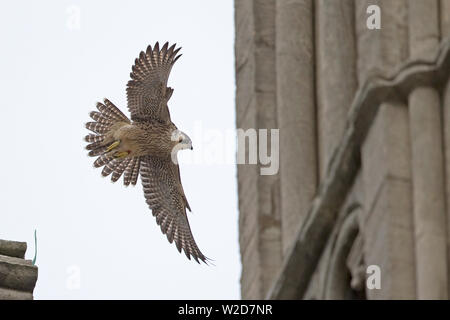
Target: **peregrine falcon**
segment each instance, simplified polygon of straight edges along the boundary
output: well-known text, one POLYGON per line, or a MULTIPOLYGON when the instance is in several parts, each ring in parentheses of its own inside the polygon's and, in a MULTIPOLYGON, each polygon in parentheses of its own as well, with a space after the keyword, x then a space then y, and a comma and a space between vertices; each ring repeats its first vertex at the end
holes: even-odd
POLYGON ((153 48, 149 45, 136 59, 127 86, 127 98, 131 119, 126 116, 108 99, 104 99, 104 103, 97 103, 97 111, 92 111, 89 116, 95 121, 86 123, 86 128, 95 133, 86 136, 88 155, 97 158, 94 162, 94 167, 103 167, 102 176, 110 176, 114 183, 122 176, 125 185, 135 185, 140 174, 146 201, 163 233, 171 244, 174 241, 179 252, 183 249, 188 259, 192 256, 195 261, 207 263, 209 259, 201 253, 192 235, 186 213, 186 208, 191 210, 181 183, 179 168, 176 156, 178 151, 184 149, 193 149, 191 140, 188 135, 179 130, 171 120, 167 104, 173 93, 173 89, 167 86, 168 77, 173 65, 182 54, 177 55, 181 48, 176 49, 175 45, 169 46, 167 42, 160 49, 157 41, 153 48))

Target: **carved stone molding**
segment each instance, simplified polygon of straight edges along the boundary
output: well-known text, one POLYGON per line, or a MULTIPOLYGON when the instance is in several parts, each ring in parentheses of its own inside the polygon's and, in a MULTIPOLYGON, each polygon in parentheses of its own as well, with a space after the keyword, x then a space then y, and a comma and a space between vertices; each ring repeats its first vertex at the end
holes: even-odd
POLYGON ((336 219, 337 212, 360 166, 360 160, 359 149, 371 125, 381 103, 387 101, 407 101, 408 94, 414 89, 421 86, 434 87, 442 91, 442 84, 446 83, 450 73, 450 39, 446 39, 440 45, 433 58, 428 60, 420 59, 408 61, 395 70, 388 77, 377 75, 369 76, 357 91, 348 115, 347 123, 344 135, 334 152, 327 169, 325 177, 303 223, 297 232, 297 236, 286 253, 283 263, 276 280, 266 297, 270 299, 297 299, 303 296, 336 219))

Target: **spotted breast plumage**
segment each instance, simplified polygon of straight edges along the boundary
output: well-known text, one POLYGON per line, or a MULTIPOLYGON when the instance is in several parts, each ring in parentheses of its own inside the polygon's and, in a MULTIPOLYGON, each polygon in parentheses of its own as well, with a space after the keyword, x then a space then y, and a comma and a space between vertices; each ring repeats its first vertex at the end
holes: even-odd
POLYGON ((195 261, 207 263, 209 259, 202 254, 193 237, 187 217, 186 209, 191 210, 181 183, 179 168, 176 156, 178 151, 184 149, 192 149, 192 140, 172 123, 167 104, 174 90, 166 85, 172 67, 181 55, 175 45, 169 46, 166 42, 160 50, 158 41, 152 49, 151 45, 136 58, 127 86, 128 109, 131 115, 130 119, 106 98, 103 103, 97 103, 97 111, 91 111, 90 116, 94 121, 86 123, 86 128, 94 133, 86 136, 88 155, 97 158, 94 162, 94 167, 103 167, 102 176, 111 176, 111 181, 116 182, 123 176, 124 185, 136 185, 139 175, 141 178, 145 199, 162 231, 170 243, 174 242, 179 252, 183 250, 189 260, 191 256, 195 261))

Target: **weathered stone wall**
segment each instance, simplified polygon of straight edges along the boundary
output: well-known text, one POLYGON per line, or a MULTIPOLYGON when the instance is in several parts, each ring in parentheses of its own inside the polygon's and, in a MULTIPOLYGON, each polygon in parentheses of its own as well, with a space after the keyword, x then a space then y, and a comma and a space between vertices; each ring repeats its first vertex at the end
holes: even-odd
MULTIPOLYGON (((237 88, 236 92, 237 110, 237 127, 245 130, 251 128, 278 128, 277 120, 275 86, 275 0, 260 0, 236 2, 236 31, 240 36, 236 41, 236 78, 237 88)), ((242 289, 246 296, 253 297, 262 297, 274 280, 276 273, 280 267, 282 258, 281 251, 281 234, 279 200, 279 177, 275 175, 259 175, 260 165, 238 165, 238 187, 243 196, 239 198, 239 210, 247 213, 239 216, 240 243, 242 262, 242 289)))
POLYGON ((37 267, 32 264, 31 260, 25 260, 24 257, 27 247, 26 243, 13 241, 0 240, 0 300, 29 300, 33 299, 33 292, 37 279, 37 267))
POLYGON ((405 0, 235 0, 236 38, 236 100, 238 128, 280 128, 280 172, 273 176, 260 176, 259 165, 238 164, 240 246, 243 267, 241 282, 242 298, 387 299, 448 299, 450 290, 450 4, 450 0, 409 1, 405 0), (369 290, 365 287, 366 268, 375 264, 381 269, 381 289, 369 290), (381 29, 369 30, 366 26, 368 5, 378 5, 381 10, 381 29))

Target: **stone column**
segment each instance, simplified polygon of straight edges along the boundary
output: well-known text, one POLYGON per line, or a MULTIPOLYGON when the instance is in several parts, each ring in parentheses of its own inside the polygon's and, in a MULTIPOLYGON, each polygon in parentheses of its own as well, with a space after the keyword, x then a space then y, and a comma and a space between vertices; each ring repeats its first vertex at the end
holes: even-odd
MULTIPOLYGON (((255 94, 257 109, 257 115, 258 129, 268 129, 269 136, 266 141, 270 142, 270 129, 277 129, 276 90, 275 42, 275 0, 254 0, 255 56, 255 94)), ((259 244, 262 288, 263 298, 272 284, 282 263, 281 236, 281 220, 279 206, 279 175, 262 175, 258 171, 258 178, 259 219, 258 223, 260 232, 259 244)), ((272 154, 271 150, 268 146, 268 154, 272 154)))
MULTIPOLYGON (((258 187, 258 166, 254 164, 238 164, 239 219, 239 239, 242 265, 241 278, 241 295, 243 299, 255 299, 262 296, 261 276, 259 244, 258 187)), ((235 43, 236 71, 236 126, 245 130, 251 128, 257 128, 257 114, 254 79, 255 75, 254 38, 254 28, 253 1, 241 0, 235 2, 235 11, 236 39, 235 43)), ((246 147, 238 144, 238 148, 246 147)), ((246 148, 247 157, 248 159, 248 148, 246 148)))
MULTIPOLYGON (((417 284, 417 299, 447 299, 448 295, 447 282, 447 237, 445 209, 444 176, 442 142, 441 111, 439 93, 434 87, 419 87, 410 92, 409 102, 410 136, 412 148, 413 200, 416 258, 417 284)), ((430 0, 426 1, 409 1, 409 38, 410 54, 413 59, 420 58, 424 59, 431 58, 439 43, 439 29, 438 0, 430 0)))
POLYGON ((291 245, 308 210, 317 188, 317 169, 316 124, 314 89, 314 44, 313 19, 314 13, 312 0, 276 0, 276 68, 278 125, 280 129, 280 180, 283 252, 286 253, 291 245))
POLYGON ((366 216, 363 221, 362 232, 366 265, 375 265, 380 268, 381 276, 381 288, 376 290, 366 290, 368 299, 415 299, 415 273, 413 225, 411 195, 411 173, 408 119, 408 110, 405 104, 388 102, 382 104, 364 142, 362 149, 363 182, 365 195, 364 208, 366 216))
POLYGON ((408 36, 407 13, 407 4, 409 0, 355 0, 355 18, 357 42, 357 66, 358 84, 363 84, 366 79, 372 75, 383 75, 387 77, 394 72, 396 68, 408 58, 408 36), (367 8, 371 5, 378 5, 381 9, 381 30, 371 30, 367 28, 367 8))
POLYGON ((445 176, 446 184, 446 206, 447 214, 446 212, 447 226, 447 266, 448 288, 448 293, 450 297, 450 78, 446 84, 444 88, 443 95, 443 107, 444 143, 445 176))
MULTIPOLYGON (((237 127, 245 130, 250 129, 267 129, 270 135, 270 129, 277 129, 275 58, 275 0, 243 0, 235 2, 236 10, 236 73, 237 89, 236 93, 237 115, 237 127)), ((263 298, 274 280, 282 262, 280 213, 279 204, 279 175, 260 175, 261 164, 238 164, 239 217, 240 243, 242 262, 241 287, 242 299, 259 299, 263 298)), ((238 144, 238 149, 245 148, 248 159, 249 146, 238 144)), ((268 154, 271 154, 271 145, 268 149, 268 154)), ((253 143, 258 139, 256 133, 253 143)))
POLYGON ((443 40, 450 37, 450 0, 440 0, 440 12, 441 14, 440 19, 441 23, 440 27, 441 31, 441 39, 443 40))
POLYGON ((316 82, 317 92, 318 134, 320 173, 320 181, 325 176, 328 164, 335 148, 341 140, 345 127, 348 112, 357 86, 356 79, 356 55, 354 33, 350 31, 354 29, 354 0, 341 0, 337 1, 317 0, 315 4, 316 20, 315 27, 316 51, 316 82))
MULTIPOLYGON (((387 101, 381 104, 361 149, 364 191, 364 210, 366 217, 361 225, 366 265, 379 265, 381 274, 381 290, 366 290, 368 299, 415 299, 415 273, 414 242, 411 192, 412 193, 408 114, 408 110, 405 104, 394 101, 387 101)), ((402 63, 408 58, 408 37, 407 0, 357 0, 355 4, 358 59, 358 77, 360 85, 372 75, 389 76, 402 63), (368 30, 366 23, 368 16, 367 7, 373 4, 381 7, 381 30, 368 30)))
MULTIPOLYGON (((447 265, 448 287, 448 293, 450 297, 450 79, 448 79, 446 84, 444 87, 442 96, 443 98, 442 104, 443 104, 443 125, 444 143, 445 167, 446 175, 445 173, 446 187, 446 206, 447 212, 446 216, 447 220, 447 265)), ((441 18, 440 20, 441 40, 444 41, 450 39, 450 0, 441 0, 440 5, 441 18)))

